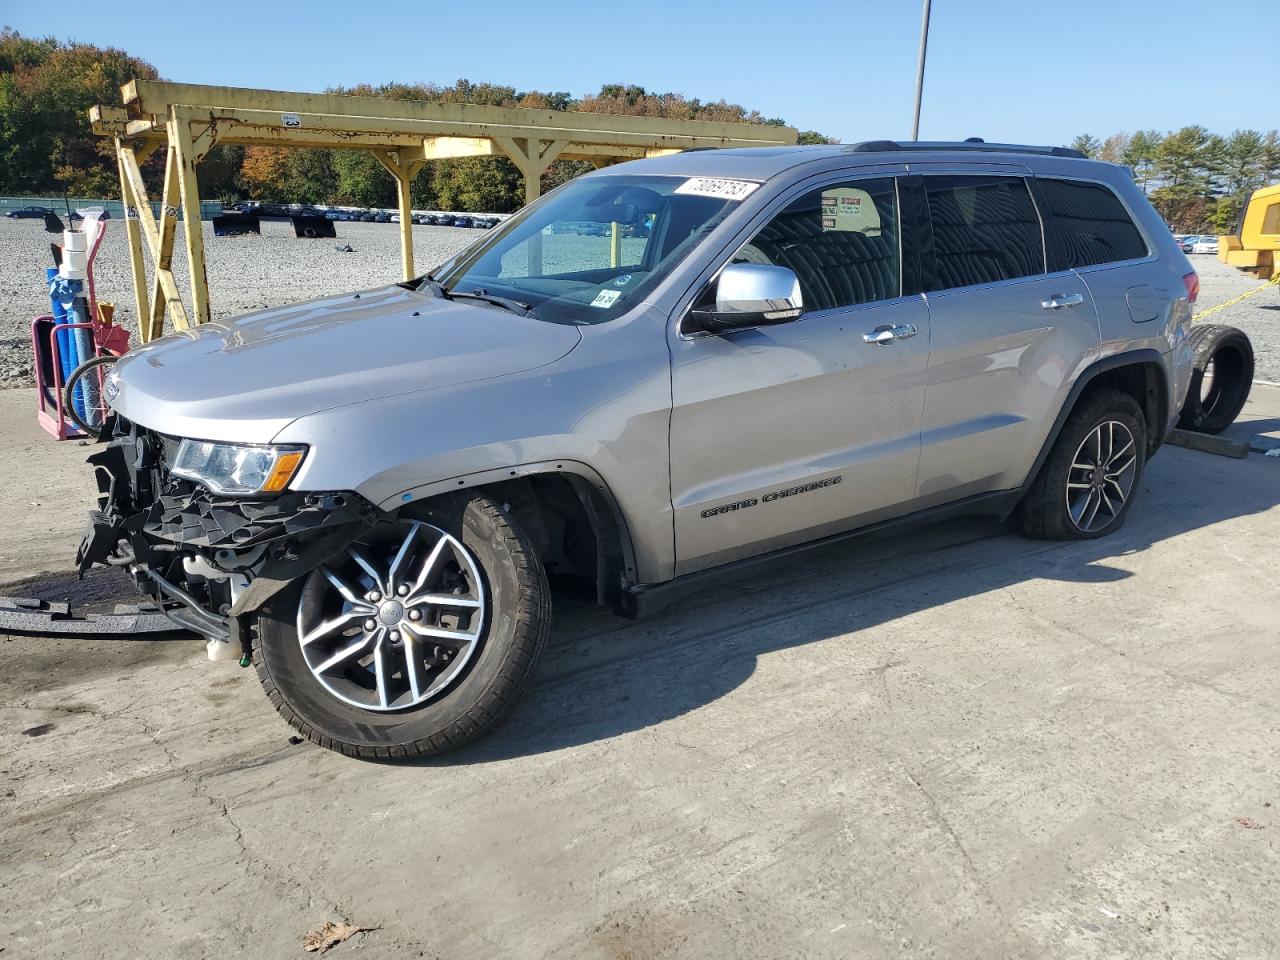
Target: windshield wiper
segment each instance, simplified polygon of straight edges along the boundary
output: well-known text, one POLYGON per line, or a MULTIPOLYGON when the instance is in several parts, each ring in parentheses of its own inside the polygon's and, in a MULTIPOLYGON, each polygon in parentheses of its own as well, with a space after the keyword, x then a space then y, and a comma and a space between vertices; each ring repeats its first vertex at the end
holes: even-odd
POLYGON ((464 292, 455 290, 449 291, 444 291, 444 296, 449 299, 472 299, 477 300, 495 305, 522 316, 528 316, 533 308, 530 304, 504 297, 490 294, 482 289, 478 289, 474 291, 464 292))
POLYGON ((482 288, 478 288, 474 291, 462 291, 450 290, 430 274, 425 274, 414 290, 426 289, 437 298, 449 300, 464 299, 473 299, 492 304, 522 316, 530 316, 532 305, 516 300, 496 295, 490 294, 482 288))

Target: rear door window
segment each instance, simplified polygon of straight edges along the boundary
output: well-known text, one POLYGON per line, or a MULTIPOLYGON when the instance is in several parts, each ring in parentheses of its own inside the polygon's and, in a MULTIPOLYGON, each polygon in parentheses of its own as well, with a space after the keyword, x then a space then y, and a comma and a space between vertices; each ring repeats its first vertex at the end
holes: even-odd
POLYGON ((902 294, 897 193, 894 177, 832 183, 802 195, 777 213, 733 258, 734 263, 770 264, 788 267, 797 274, 806 311, 811 312, 897 298, 902 294))
POLYGON ((1043 274, 1045 270, 1043 237, 1040 220, 1026 184, 1022 177, 969 175, 959 176, 927 175, 924 180, 934 240, 936 279, 934 289, 956 288, 1043 274))
POLYGON ((1055 271, 1141 258, 1149 255, 1146 242, 1124 206, 1112 190, 1103 184, 1037 177, 1039 192, 1046 217, 1051 222, 1050 269, 1055 271))

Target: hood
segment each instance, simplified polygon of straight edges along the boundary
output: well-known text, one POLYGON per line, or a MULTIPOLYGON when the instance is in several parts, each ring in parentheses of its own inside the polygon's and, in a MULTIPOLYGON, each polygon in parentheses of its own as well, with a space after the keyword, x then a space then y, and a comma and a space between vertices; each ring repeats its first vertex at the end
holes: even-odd
POLYGON ((496 308, 438 299, 395 286, 267 310, 222 323, 210 323, 166 337, 130 352, 116 365, 114 408, 127 418, 164 434, 264 444, 296 418, 330 408, 387 396, 514 374, 551 363, 569 353, 582 339, 577 328, 521 316, 496 308))

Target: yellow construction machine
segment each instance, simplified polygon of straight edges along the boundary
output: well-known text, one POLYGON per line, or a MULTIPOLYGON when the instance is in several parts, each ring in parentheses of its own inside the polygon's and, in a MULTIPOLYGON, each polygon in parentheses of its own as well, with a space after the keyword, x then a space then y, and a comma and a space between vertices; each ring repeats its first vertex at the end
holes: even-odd
POLYGON ((1280 279, 1280 183, 1256 190, 1244 208, 1237 230, 1237 235, 1219 237, 1218 259, 1223 262, 1232 265, 1261 280, 1280 279))

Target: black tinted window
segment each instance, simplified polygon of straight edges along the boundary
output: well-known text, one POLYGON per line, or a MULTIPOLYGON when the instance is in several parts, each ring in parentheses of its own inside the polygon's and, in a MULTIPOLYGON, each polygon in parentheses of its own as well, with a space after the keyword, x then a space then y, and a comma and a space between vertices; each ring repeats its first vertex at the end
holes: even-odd
POLYGON ((1042 200, 1047 216, 1052 222, 1055 241, 1050 258, 1052 270, 1059 270, 1144 257, 1148 252, 1144 239, 1121 202, 1109 188, 1101 184, 1038 178, 1042 200))
POLYGON ((1044 273, 1043 247, 1040 222, 1025 182, 1017 177, 959 176, 926 176, 925 183, 934 237, 937 288, 960 287, 1044 273))
POLYGON ((734 256, 734 262, 763 263, 790 267, 798 276, 807 312, 899 297, 900 280, 897 197, 893 178, 852 181, 826 186, 800 197, 781 211, 734 256))

